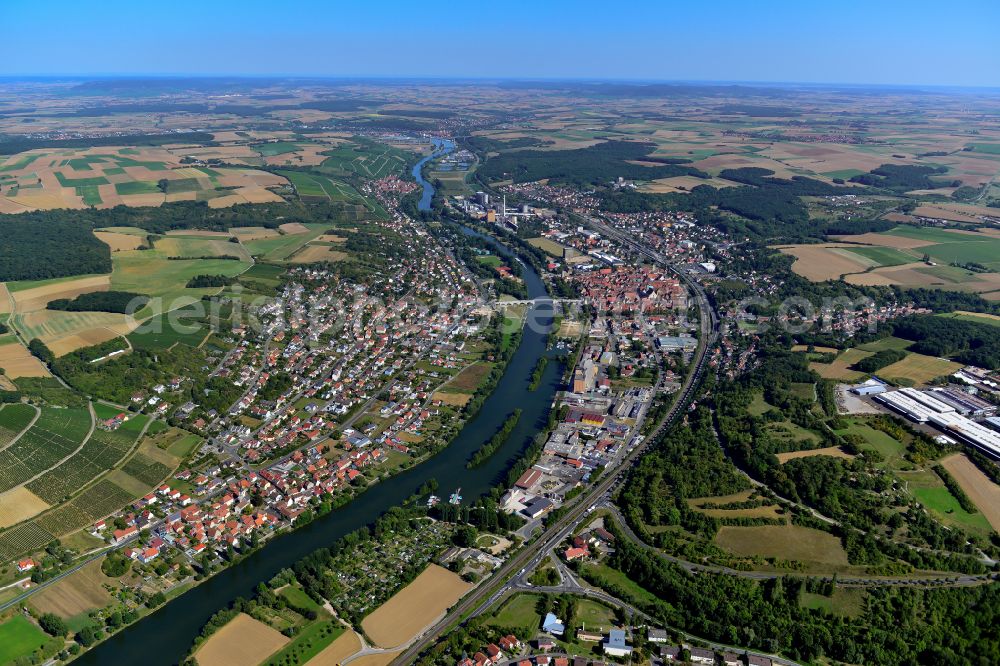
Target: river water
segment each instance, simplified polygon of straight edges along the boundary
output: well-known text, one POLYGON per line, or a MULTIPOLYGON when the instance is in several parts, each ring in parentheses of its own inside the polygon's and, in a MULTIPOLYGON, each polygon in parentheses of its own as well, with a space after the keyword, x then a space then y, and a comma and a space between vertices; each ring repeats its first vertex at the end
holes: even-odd
POLYGON ((422 186, 422 195, 418 205, 419 210, 425 211, 430 210, 430 206, 434 193, 434 188, 432 184, 424 179, 422 172, 424 166, 430 161, 454 151, 455 145, 452 140, 432 138, 433 148, 432 153, 415 164, 411 172, 413 176, 422 186))
MULTIPOLYGON (((547 299, 533 304, 527 316, 535 325, 525 327, 519 346, 494 392, 448 447, 422 463, 377 484, 345 506, 296 531, 280 536, 235 566, 227 568, 80 657, 76 663, 97 665, 120 664, 169 665, 179 663, 210 616, 240 596, 249 597, 258 583, 269 579, 316 549, 326 547, 350 532, 371 524, 387 510, 402 503, 426 481, 434 478, 441 484, 437 494, 446 497, 460 487, 466 503, 473 501, 503 480, 507 472, 546 423, 549 409, 559 385, 562 369, 560 363, 549 363, 536 390, 529 391, 530 378, 537 361, 546 353, 546 337, 552 309, 543 282, 530 265, 523 266, 523 275, 530 298, 547 299), (507 416, 516 408, 523 410, 519 422, 501 449, 483 465, 469 471, 464 465, 476 450, 495 433, 507 416)), ((451 141, 435 140, 435 153, 414 167, 414 175, 424 188, 420 209, 428 210, 434 189, 419 172, 425 162, 455 148, 451 141)), ((508 249, 497 245, 496 250, 514 260, 508 249)))

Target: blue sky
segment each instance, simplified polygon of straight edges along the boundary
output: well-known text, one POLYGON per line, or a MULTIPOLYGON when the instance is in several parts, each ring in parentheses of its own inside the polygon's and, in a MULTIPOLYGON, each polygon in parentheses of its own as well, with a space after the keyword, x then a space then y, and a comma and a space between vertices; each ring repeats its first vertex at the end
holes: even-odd
POLYGON ((238 0, 164 0, 5 0, 2 4, 3 37, 0 41, 0 75, 67 74, 212 74, 416 77, 480 77, 819 82, 976 86, 1000 86, 1000 3, 996 0, 907 1, 717 0, 708 2, 560 0, 556 1, 382 0, 238 0))

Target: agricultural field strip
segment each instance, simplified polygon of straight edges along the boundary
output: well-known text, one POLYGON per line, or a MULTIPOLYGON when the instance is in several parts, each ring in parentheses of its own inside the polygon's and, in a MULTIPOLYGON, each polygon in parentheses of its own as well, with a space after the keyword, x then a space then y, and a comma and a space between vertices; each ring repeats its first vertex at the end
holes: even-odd
POLYGON ((0 451, 4 450, 18 441, 37 421, 41 414, 41 410, 33 405, 6 405, 0 412, 0 451), (16 408, 27 408, 28 412, 16 408), (24 419, 25 415, 29 418, 24 419))
POLYGON ((13 444, 0 452, 0 493, 28 483, 60 464, 82 448, 95 428, 92 407, 89 413, 89 429, 85 434, 75 421, 83 422, 84 410, 44 408, 36 423, 13 444))

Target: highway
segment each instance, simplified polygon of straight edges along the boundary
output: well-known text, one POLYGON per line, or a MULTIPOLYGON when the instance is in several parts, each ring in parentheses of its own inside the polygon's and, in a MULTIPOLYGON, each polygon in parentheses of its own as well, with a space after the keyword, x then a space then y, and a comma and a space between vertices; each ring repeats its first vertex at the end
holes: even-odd
POLYGON ((710 304, 703 288, 688 275, 671 267, 664 257, 657 252, 643 247, 626 235, 611 229, 595 221, 595 225, 610 236, 635 249, 641 254, 673 271, 694 293, 699 306, 701 334, 690 371, 667 414, 661 422, 641 443, 628 453, 621 464, 607 471, 604 477, 580 497, 567 513, 546 528, 535 542, 527 545, 498 569, 493 576, 456 604, 449 613, 396 658, 392 663, 400 665, 412 663, 421 652, 435 642, 437 638, 469 612, 476 611, 482 606, 489 607, 502 597, 517 580, 509 580, 517 574, 518 579, 539 562, 552 549, 575 530, 576 526, 590 513, 590 508, 611 494, 624 480, 630 468, 690 406, 705 371, 707 352, 718 336, 718 319, 710 304), (490 591, 496 587, 494 581, 505 581, 505 585, 491 595, 490 591))

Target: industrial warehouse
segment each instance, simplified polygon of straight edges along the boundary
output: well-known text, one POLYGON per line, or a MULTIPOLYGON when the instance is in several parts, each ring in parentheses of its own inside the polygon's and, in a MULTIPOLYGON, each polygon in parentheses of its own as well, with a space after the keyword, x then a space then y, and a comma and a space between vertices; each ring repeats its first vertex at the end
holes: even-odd
POLYGON ((969 418, 964 414, 985 415, 991 414, 995 407, 976 397, 954 389, 936 389, 921 391, 911 388, 904 388, 894 391, 881 393, 873 396, 874 400, 916 422, 933 425, 949 436, 973 446, 996 459, 1000 459, 1000 433, 993 430, 969 418))

